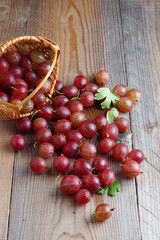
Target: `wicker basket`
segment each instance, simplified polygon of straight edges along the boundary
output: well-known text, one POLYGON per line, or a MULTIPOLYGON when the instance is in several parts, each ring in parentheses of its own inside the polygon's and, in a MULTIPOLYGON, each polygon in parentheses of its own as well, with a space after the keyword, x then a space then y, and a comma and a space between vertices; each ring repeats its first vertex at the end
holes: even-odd
POLYGON ((22 36, 15 38, 5 42, 0 45, 0 57, 6 54, 7 52, 12 51, 18 51, 22 53, 27 55, 28 54, 34 49, 41 49, 45 55, 47 59, 51 62, 51 66, 50 69, 39 85, 35 88, 33 92, 29 95, 19 104, 15 105, 5 102, 4 101, 0 99, 0 118, 6 120, 24 118, 22 117, 27 117, 33 114, 36 109, 35 109, 28 113, 21 113, 20 110, 24 104, 36 94, 40 89, 43 85, 47 79, 51 82, 51 88, 49 92, 50 93, 45 94, 47 98, 51 98, 54 90, 54 88, 59 70, 59 64, 60 50, 57 44, 48 39, 43 37, 27 36, 22 36))

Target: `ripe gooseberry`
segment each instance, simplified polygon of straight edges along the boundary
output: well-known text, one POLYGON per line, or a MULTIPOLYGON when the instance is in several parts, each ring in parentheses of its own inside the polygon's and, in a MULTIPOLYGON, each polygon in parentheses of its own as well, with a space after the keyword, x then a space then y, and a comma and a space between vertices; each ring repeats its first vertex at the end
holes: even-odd
POLYGON ((9 64, 6 58, 2 57, 0 59, 0 72, 7 72, 9 69, 9 64))
POLYGON ((64 86, 63 82, 60 80, 56 80, 55 89, 55 95, 59 94, 56 92, 61 92, 61 91, 64 86))
POLYGON ((46 128, 42 128, 40 129, 36 132, 35 137, 36 142, 40 144, 40 143, 45 142, 51 141, 50 140, 52 136, 51 130, 46 128))
POLYGON ((73 130, 70 130, 65 133, 67 141, 74 141, 78 143, 78 144, 84 140, 82 139, 84 139, 82 134, 77 130, 71 129, 73 130))
POLYGON ((140 166, 136 161, 132 160, 126 160, 120 165, 121 167, 121 169, 124 175, 130 178, 133 178, 139 175, 141 171, 141 167, 140 166))
POLYGON ((80 147, 80 153, 81 157, 89 160, 90 159, 94 158, 96 156, 97 150, 96 146, 93 144, 88 142, 84 142, 80 147))
POLYGON ((32 111, 34 107, 34 104, 32 100, 30 98, 23 106, 21 111, 24 113, 28 113, 32 111))
POLYGON ((129 152, 128 148, 125 144, 121 143, 116 143, 114 147, 113 148, 113 156, 118 160, 123 160, 127 157, 129 152))
POLYGON ((42 51, 41 51, 37 49, 33 50, 30 54, 30 58, 32 62, 33 61, 35 63, 40 63, 44 61, 45 61, 45 57, 42 51))
POLYGON ((57 107, 55 110, 56 118, 59 119, 67 119, 71 116, 71 112, 70 111, 67 107, 61 106, 62 107, 57 107))
POLYGON ((62 95, 57 95, 59 96, 55 96, 52 101, 52 106, 55 108, 62 106, 65 106, 69 100, 68 99, 66 96, 62 95))
POLYGON ((77 192, 75 197, 77 202, 80 204, 84 204, 88 203, 91 199, 91 193, 86 189, 82 189, 77 192))
MULTIPOLYGON (((38 117, 41 118, 45 118, 47 121, 53 119, 54 115, 54 111, 53 107, 47 104, 44 105, 40 107, 38 112, 37 113, 38 117)), ((32 99, 33 101, 33 98, 32 99)))
POLYGON ((22 55, 20 63, 20 66, 24 69, 30 69, 32 67, 32 63, 27 55, 22 55))
POLYGON ((127 92, 128 92, 128 88, 124 85, 123 84, 119 84, 115 86, 113 90, 113 94, 114 93, 119 96, 122 97, 126 96, 127 92))
POLYGON ((6 56, 6 57, 8 61, 11 66, 15 66, 18 65, 21 59, 21 54, 19 52, 15 51, 10 51, 12 52, 8 52, 6 56))
POLYGON ((85 176, 82 181, 83 185, 83 187, 91 192, 96 192, 101 188, 101 184, 99 179, 96 175, 92 174, 89 174, 85 176))
POLYGON ((77 87, 76 87, 72 85, 67 85, 69 86, 64 86, 61 91, 62 91, 63 94, 69 99, 73 98, 78 96, 78 91, 77 87))
POLYGON ((56 133, 54 134, 53 134, 50 140, 53 145, 56 149, 60 149, 65 145, 67 141, 66 140, 66 136, 62 133, 56 133))
POLYGON ((53 169, 58 173, 64 173, 68 170, 70 166, 70 162, 68 158, 63 155, 59 156, 58 156, 54 159, 53 164, 53 169))
POLYGON ((41 118, 37 118, 33 120, 33 125, 32 126, 34 131, 36 131, 36 132, 40 129, 44 128, 48 128, 48 124, 46 120, 47 119, 41 118))
POLYGON ((23 79, 19 78, 16 78, 16 82, 12 85, 16 87, 18 85, 23 85, 27 87, 28 89, 28 85, 23 79))
POLYGON ((129 98, 125 97, 121 97, 118 102, 117 105, 118 109, 122 112, 130 112, 133 108, 133 103, 129 98))
POLYGON ((15 78, 21 78, 23 74, 23 68, 18 65, 16 66, 11 66, 9 70, 10 72, 14 74, 15 78))
POLYGON ((26 82, 30 84, 35 84, 38 80, 39 78, 35 71, 32 69, 29 69, 25 70, 23 75, 26 82))
MULTIPOLYGON (((51 88, 51 84, 49 80, 46 80, 42 86, 40 90, 44 93, 48 93, 49 92, 51 88)), ((41 79, 37 81, 36 85, 38 86, 42 81, 42 79, 41 79)))
POLYGON ((70 111, 71 113, 78 112, 83 112, 84 108, 82 103, 78 100, 74 99, 75 100, 72 100, 67 103, 67 107, 70 111))
POLYGON ((80 90, 84 89, 87 85, 88 83, 88 81, 86 77, 82 75, 78 75, 74 80, 74 85, 80 90))
POLYGON ((108 164, 106 159, 102 157, 98 157, 94 158, 94 159, 92 163, 92 164, 93 171, 91 171, 95 174, 97 174, 101 172, 107 168, 108 164))
POLYGON ((15 77, 13 73, 7 72, 1 72, 0 75, 0 86, 4 88, 10 88, 15 82, 15 77))
POLYGON ((105 203, 101 203, 103 204, 100 204, 96 207, 94 215, 95 215, 95 218, 101 221, 107 220, 107 219, 111 217, 112 213, 112 212, 114 209, 110 207, 110 205, 105 203))
POLYGON ((90 83, 86 86, 85 91, 86 92, 90 92, 94 94, 97 93, 98 87, 97 85, 93 83, 90 83))
POLYGON ((78 152, 79 146, 77 142, 72 141, 68 141, 63 147, 63 153, 68 157, 74 157, 78 152))
POLYGON ((136 161, 139 165, 144 159, 144 155, 142 151, 138 149, 135 149, 133 150, 129 153, 127 157, 130 159, 136 161))
POLYGON ((11 139, 11 142, 10 143, 12 148, 16 151, 21 151, 25 146, 25 140, 23 136, 16 134, 18 135, 14 135, 11 139))
POLYGON ((47 74, 51 66, 52 65, 48 62, 44 61, 44 62, 39 63, 37 67, 36 66, 36 71, 38 74, 39 75, 43 77, 44 76, 47 74))
POLYGON ((111 151, 113 148, 115 144, 113 140, 109 138, 103 138, 99 143, 98 148, 99 146, 99 151, 103 153, 107 153, 111 151))
POLYGON ((46 98, 44 94, 45 93, 43 93, 40 91, 38 91, 32 98, 32 100, 35 106, 39 107, 45 104, 46 100, 46 98))
POLYGON ((84 107, 89 107, 93 106, 95 102, 94 95, 93 93, 89 92, 85 92, 87 91, 83 92, 80 96, 80 100, 84 107))
POLYGON ((89 120, 84 120, 86 121, 81 122, 78 129, 79 129, 79 130, 84 137, 86 137, 90 138, 94 136, 97 132, 97 128, 95 124, 94 122, 93 124, 93 122, 89 120))
POLYGON ((97 127, 97 129, 103 129, 103 128, 107 123, 106 117, 103 115, 98 115, 95 119, 94 121, 97 127))
POLYGON ((47 158, 51 157, 54 153, 54 147, 51 143, 47 142, 42 142, 39 146, 38 150, 41 157, 46 158, 47 158))
POLYGON ((13 94, 14 98, 22 100, 27 96, 28 92, 28 87, 24 86, 26 85, 19 84, 13 87, 11 87, 12 91, 12 96, 13 94))
POLYGON ((102 84, 108 84, 110 80, 110 76, 109 72, 104 70, 99 70, 101 71, 98 71, 96 75, 96 79, 97 83, 102 84))
POLYGON ((46 167, 46 163, 44 159, 40 157, 37 157, 33 158, 30 162, 30 167, 32 171, 36 173, 40 173, 44 172, 44 171, 46 167))
POLYGON ((120 133, 121 132, 126 132, 129 128, 129 123, 128 119, 124 118, 125 117, 122 117, 118 118, 115 122, 115 124, 118 128, 120 133))
POLYGON ((108 124, 104 126, 102 130, 102 136, 105 138, 109 138, 113 140, 117 138, 119 133, 118 127, 116 125, 112 124, 108 124))
POLYGON ((73 128, 77 128, 80 124, 82 122, 85 120, 86 120, 86 115, 84 113, 78 112, 73 113, 70 117, 69 120, 71 123, 73 128))
POLYGON ((90 173, 91 173, 91 171, 92 167, 88 161, 82 158, 78 158, 80 159, 75 160, 73 164, 73 169, 76 174, 77 175, 81 177, 82 177, 90 173))
POLYGON ((68 120, 64 119, 60 119, 62 120, 58 120, 55 125, 54 128, 55 133, 65 133, 69 131, 70 129, 71 131, 71 124, 68 120))
POLYGON ((17 126, 18 132, 22 134, 26 134, 30 132, 31 132, 32 128, 32 123, 30 119, 28 118, 23 118, 19 120, 18 121, 17 126))
POLYGON ((81 186, 81 180, 79 179, 80 178, 74 175, 67 175, 69 176, 65 176, 61 181, 60 186, 61 191, 67 194, 74 194, 78 192, 80 190, 81 186))
POLYGON ((101 184, 106 187, 107 186, 109 186, 113 184, 116 178, 114 173, 113 170, 109 169, 106 169, 102 171, 99 177, 101 184))
POLYGON ((127 92, 127 96, 133 103, 134 104, 135 104, 141 101, 141 92, 139 90, 135 89, 131 89, 127 92))

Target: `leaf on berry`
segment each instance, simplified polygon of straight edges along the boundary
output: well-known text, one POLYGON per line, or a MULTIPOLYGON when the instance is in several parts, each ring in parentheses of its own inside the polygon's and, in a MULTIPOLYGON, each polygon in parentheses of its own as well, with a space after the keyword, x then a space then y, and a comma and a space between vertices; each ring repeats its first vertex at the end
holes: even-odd
POLYGON ((107 123, 109 123, 110 124, 115 122, 115 119, 117 119, 119 115, 119 111, 115 108, 112 108, 111 110, 107 112, 107 117, 106 115, 107 123))
POLYGON ((102 188, 95 193, 98 194, 103 195, 107 190, 108 189, 109 189, 108 193, 110 196, 114 196, 119 192, 121 191, 121 186, 119 182, 115 180, 113 184, 109 186, 102 188))
POLYGON ((95 94, 95 100, 101 100, 105 98, 105 99, 101 104, 101 108, 104 109, 109 108, 112 102, 114 106, 115 106, 120 98, 119 96, 111 92, 109 88, 103 87, 101 88, 100 88, 96 91, 99 92, 95 94))

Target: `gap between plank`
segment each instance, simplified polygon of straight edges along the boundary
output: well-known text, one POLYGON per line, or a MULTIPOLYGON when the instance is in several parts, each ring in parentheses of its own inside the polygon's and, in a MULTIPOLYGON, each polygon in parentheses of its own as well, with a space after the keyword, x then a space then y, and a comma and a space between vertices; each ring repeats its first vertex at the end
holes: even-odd
MULTIPOLYGON (((124 67, 126 78, 127 84, 129 87, 129 84, 127 70, 126 56, 124 44, 124 39, 123 24, 122 19, 121 4, 120 0, 118 0, 119 4, 120 20, 121 24, 122 40, 123 51, 124 59, 124 63, 125 67, 124 67)), ((136 195, 138 215, 139 224, 140 234, 140 239, 142 240, 142 235, 140 221, 139 203, 138 190, 137 181, 135 177, 135 181, 136 195)), ((131 132, 132 130, 132 123, 131 114, 129 111, 130 126, 131 132)), ((132 149, 134 149, 133 138, 133 133, 131 137, 132 143, 132 149)))
MULTIPOLYGON (((10 197, 9 212, 8 218, 7 231, 7 240, 8 240, 9 236, 10 220, 10 214, 11 210, 12 198, 13 187, 14 175, 15 162, 16 158, 16 154, 14 152, 14 159, 12 171, 12 177, 11 190, 10 197)), ((29 13, 29 8, 30 10, 29 5, 29 0, 27 2, 27 5, 28 3, 26 10, 26 19, 24 27, 25 29, 24 33, 26 36, 27 32, 28 21, 29 13)))

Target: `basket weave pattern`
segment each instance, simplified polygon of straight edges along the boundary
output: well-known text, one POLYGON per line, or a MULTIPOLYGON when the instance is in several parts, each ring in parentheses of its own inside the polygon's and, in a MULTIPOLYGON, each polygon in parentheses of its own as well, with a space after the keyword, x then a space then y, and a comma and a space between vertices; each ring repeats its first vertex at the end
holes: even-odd
POLYGON ((51 83, 51 88, 49 92, 50 93, 45 94, 47 98, 51 99, 54 89, 54 88, 59 71, 60 54, 60 50, 57 44, 48 39, 43 37, 27 36, 21 36, 16 38, 15 38, 5 42, 0 45, 0 57, 5 55, 6 54, 10 51, 18 51, 26 55, 30 54, 31 51, 35 49, 40 49, 44 54, 46 58, 50 61, 51 65, 50 69, 39 85, 35 88, 33 92, 29 95, 19 104, 15 105, 5 102, 0 99, 0 118, 6 120, 24 118, 22 117, 27 117, 33 114, 36 109, 35 109, 28 113, 22 113, 20 110, 25 103, 30 99, 38 92, 45 82, 48 79, 51 83))

